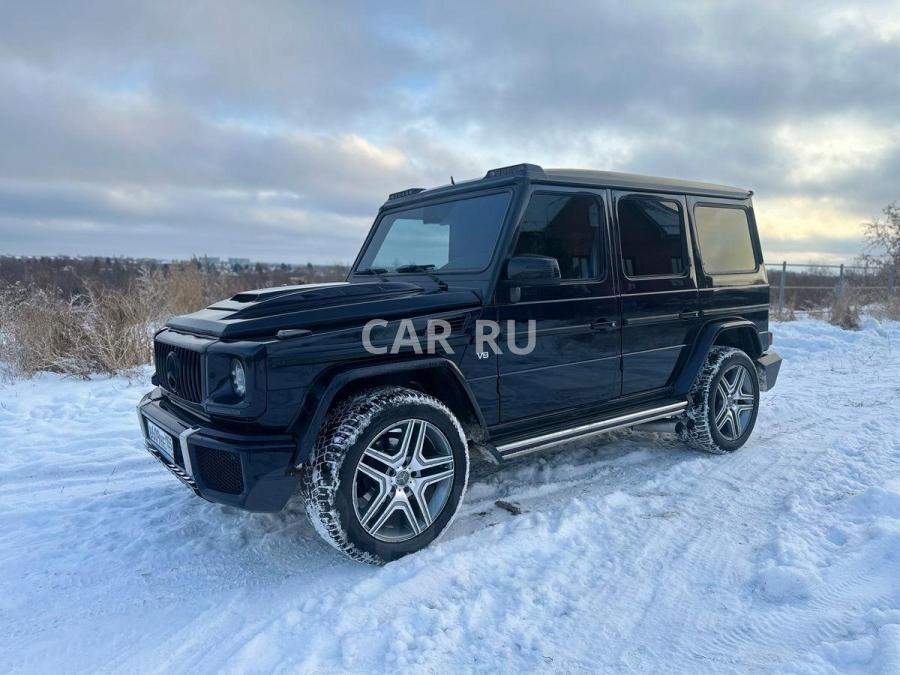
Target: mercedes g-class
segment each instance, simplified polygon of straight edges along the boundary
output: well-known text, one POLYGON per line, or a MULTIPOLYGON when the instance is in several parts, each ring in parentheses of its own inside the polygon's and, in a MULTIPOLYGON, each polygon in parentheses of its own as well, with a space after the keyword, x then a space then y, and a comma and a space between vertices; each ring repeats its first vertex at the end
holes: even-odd
POLYGON ((744 446, 756 423, 760 392, 774 386, 780 364, 768 325, 769 289, 749 190, 712 184, 589 170, 553 170, 525 164, 489 170, 483 178, 430 189, 409 189, 388 196, 345 281, 245 291, 200 311, 171 319, 155 337, 155 388, 142 399, 137 412, 148 450, 201 498, 253 511, 278 512, 298 490, 315 529, 331 544, 357 560, 382 563, 423 548, 446 530, 464 498, 472 453, 498 463, 598 433, 630 426, 672 431, 692 447, 717 454, 744 446))

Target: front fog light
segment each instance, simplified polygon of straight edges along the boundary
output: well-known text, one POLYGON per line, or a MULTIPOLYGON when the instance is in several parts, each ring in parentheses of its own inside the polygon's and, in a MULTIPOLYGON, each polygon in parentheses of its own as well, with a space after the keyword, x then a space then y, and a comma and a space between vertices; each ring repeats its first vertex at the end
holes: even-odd
POLYGON ((244 368, 242 362, 238 359, 233 359, 231 370, 231 382, 234 392, 238 397, 243 398, 246 392, 246 377, 244 368))

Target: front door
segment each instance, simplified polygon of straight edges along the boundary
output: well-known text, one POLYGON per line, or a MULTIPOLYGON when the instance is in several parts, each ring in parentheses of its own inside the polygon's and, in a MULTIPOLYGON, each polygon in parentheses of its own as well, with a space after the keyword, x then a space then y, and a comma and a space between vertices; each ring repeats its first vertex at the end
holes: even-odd
POLYGON ((685 199, 680 196, 639 193, 613 192, 617 228, 619 256, 618 262, 622 302, 622 341, 623 395, 665 388, 672 383, 679 360, 699 322, 699 302, 695 271, 692 262, 685 199))
POLYGON ((499 298, 498 319, 505 335, 509 320, 514 320, 518 346, 526 346, 528 321, 533 320, 536 331, 535 348, 529 354, 514 354, 507 349, 505 339, 501 342, 499 390, 502 423, 604 402, 619 395, 621 384, 620 361, 619 305, 615 292, 615 276, 611 269, 606 191, 585 191, 561 189, 534 191, 518 228, 514 255, 537 255, 555 258, 559 265, 561 279, 552 283, 520 286, 516 297, 499 298))

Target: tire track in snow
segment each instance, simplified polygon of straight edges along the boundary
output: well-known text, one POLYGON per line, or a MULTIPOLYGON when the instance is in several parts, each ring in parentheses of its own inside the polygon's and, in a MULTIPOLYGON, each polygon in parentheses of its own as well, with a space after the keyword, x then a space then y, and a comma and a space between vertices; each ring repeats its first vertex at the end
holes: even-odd
POLYGON ((765 397, 757 432, 744 452, 713 458, 685 451, 678 443, 643 434, 618 434, 587 446, 569 446, 476 475, 463 512, 441 545, 378 570, 346 562, 317 539, 295 502, 275 516, 254 516, 200 502, 154 465, 135 461, 140 445, 129 435, 140 385, 101 392, 106 382, 35 382, 1 389, 0 440, 3 446, 29 452, 0 455, 0 549, 0 662, 0 670, 81 670, 154 672, 203 670, 285 672, 320 670, 381 671, 415 667, 433 670, 667 671, 836 670, 860 662, 862 671, 891 666, 889 640, 900 606, 896 585, 886 581, 900 572, 891 556, 894 488, 878 487, 900 478, 897 420, 887 415, 900 371, 889 340, 900 332, 893 324, 849 334, 813 321, 775 328, 788 360, 776 390, 765 397), (16 422, 31 403, 58 409, 75 425, 53 424, 42 409, 33 422, 38 438, 23 434, 16 422), (497 497, 521 502, 527 512, 517 518, 492 506, 497 497), (53 501, 60 476, 72 481, 65 498, 53 501), (124 462, 109 481, 111 465, 124 462))

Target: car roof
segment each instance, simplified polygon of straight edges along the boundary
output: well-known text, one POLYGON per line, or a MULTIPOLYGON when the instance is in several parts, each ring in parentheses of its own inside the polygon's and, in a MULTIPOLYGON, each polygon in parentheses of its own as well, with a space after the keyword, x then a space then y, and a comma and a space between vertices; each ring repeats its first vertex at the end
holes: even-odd
POLYGON ((391 194, 383 207, 394 206, 397 202, 412 201, 448 193, 456 193, 509 182, 515 179, 527 179, 534 183, 557 184, 695 195, 739 199, 746 199, 752 196, 753 191, 741 188, 704 182, 617 172, 581 169, 561 168, 544 169, 535 164, 520 164, 488 170, 484 177, 457 182, 428 189, 414 188, 391 194))
POLYGON ((580 169, 553 168, 544 170, 545 177, 553 182, 585 184, 604 187, 634 189, 668 192, 681 192, 688 194, 711 196, 719 196, 745 199, 752 195, 751 191, 741 188, 704 182, 627 173, 580 169))

